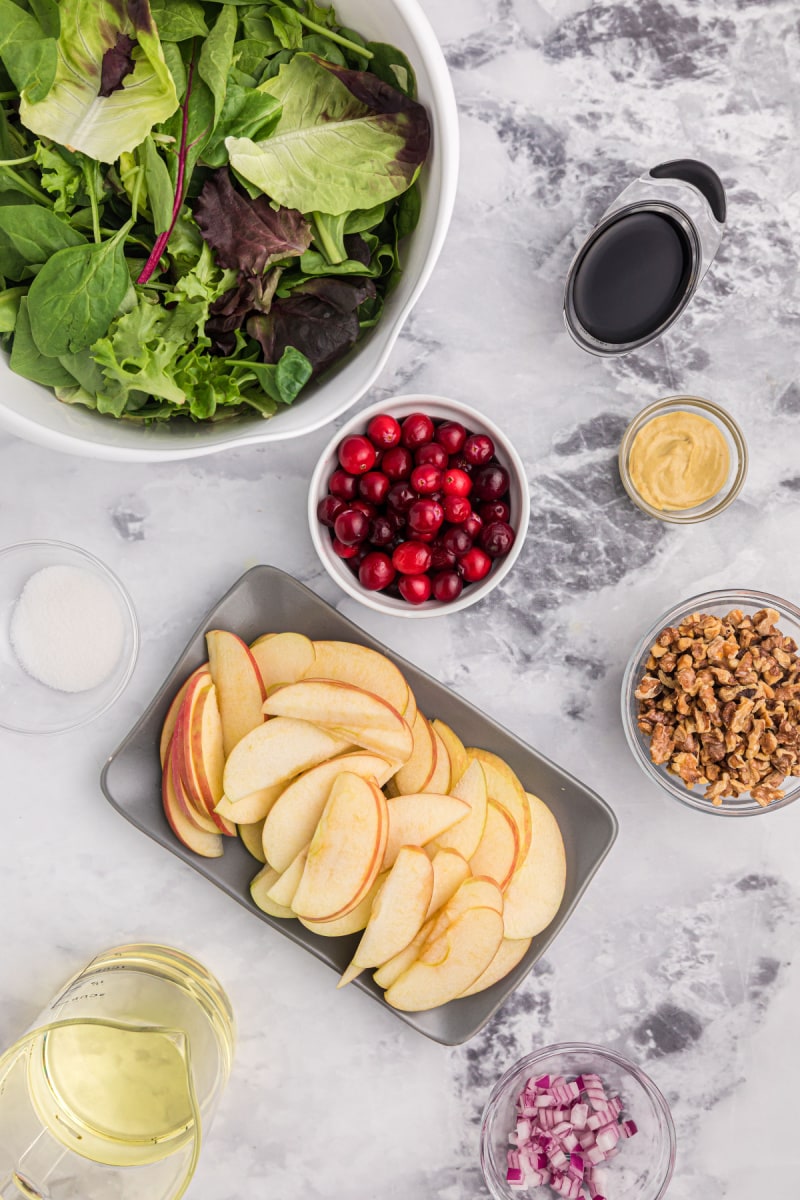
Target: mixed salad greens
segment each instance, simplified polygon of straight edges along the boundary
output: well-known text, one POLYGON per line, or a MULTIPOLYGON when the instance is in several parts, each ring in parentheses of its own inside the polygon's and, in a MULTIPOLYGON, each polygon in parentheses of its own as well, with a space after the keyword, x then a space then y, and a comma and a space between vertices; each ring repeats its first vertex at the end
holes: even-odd
POLYGON ((16 373, 52 388, 59 399, 120 418, 149 422, 184 415, 196 420, 222 419, 253 410, 268 417, 344 354, 380 318, 385 296, 400 275, 399 244, 419 218, 417 176, 429 150, 430 128, 425 108, 416 101, 414 71, 400 50, 339 26, 334 10, 309 0, 264 3, 240 0, 0 0, 0 337, 16 373))

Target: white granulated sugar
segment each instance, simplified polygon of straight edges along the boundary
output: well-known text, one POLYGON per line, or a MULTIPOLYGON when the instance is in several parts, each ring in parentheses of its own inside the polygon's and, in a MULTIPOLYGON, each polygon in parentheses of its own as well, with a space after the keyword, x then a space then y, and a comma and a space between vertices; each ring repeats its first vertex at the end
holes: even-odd
POLYGON ((27 673, 51 688, 66 692, 82 692, 96 687, 108 678, 119 661, 124 639, 124 626, 117 599, 108 584, 90 571, 70 566, 55 565, 42 569, 28 579, 15 606, 10 627, 11 642, 21 665, 27 673))

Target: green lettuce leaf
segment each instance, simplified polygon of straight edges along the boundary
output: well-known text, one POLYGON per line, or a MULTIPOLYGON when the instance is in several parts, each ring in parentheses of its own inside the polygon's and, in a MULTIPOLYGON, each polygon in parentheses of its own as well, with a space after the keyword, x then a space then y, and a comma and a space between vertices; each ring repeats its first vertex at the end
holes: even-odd
MULTIPOLYGON (((52 86, 57 73, 57 44, 54 36, 48 36, 48 32, 35 17, 26 12, 12 0, 0 0, 0 56, 13 82, 26 101, 39 102, 46 97, 52 86)), ((47 13, 43 7, 42 14, 49 29, 54 29, 47 13)))
POLYGON ((281 205, 307 213, 318 211, 336 215, 355 209, 367 209, 402 194, 414 182, 426 157, 430 141, 430 128, 425 108, 368 72, 345 69, 301 52, 260 88, 282 102, 281 116, 271 137, 258 143, 246 138, 230 137, 225 140, 233 169, 281 205))
POLYGON ((202 6, 198 0, 150 0, 150 8, 155 21, 160 39, 164 42, 180 42, 196 36, 205 37, 208 33, 202 6))
POLYGON ((61 31, 58 41, 58 62, 54 82, 45 98, 35 102, 24 92, 20 104, 20 118, 27 129, 102 162, 112 162, 138 145, 156 124, 164 121, 178 108, 178 98, 172 77, 168 69, 147 0, 72 0, 61 7, 61 31), (132 42, 131 57, 132 70, 121 79, 121 85, 106 96, 102 96, 104 59, 110 51, 118 51, 123 38, 132 42))

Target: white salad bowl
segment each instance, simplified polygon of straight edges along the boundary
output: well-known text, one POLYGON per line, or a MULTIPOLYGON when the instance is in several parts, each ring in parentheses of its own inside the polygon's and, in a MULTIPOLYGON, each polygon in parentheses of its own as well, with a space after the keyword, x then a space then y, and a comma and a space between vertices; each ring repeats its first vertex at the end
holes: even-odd
POLYGON ((408 315, 430 277, 442 247, 451 218, 457 186, 459 133, 456 103, 444 56, 419 0, 336 0, 336 10, 343 23, 371 40, 394 44, 406 54, 416 71, 419 99, 428 109, 433 131, 431 151, 420 177, 422 204, 419 224, 403 248, 403 273, 397 288, 387 297, 381 320, 337 366, 302 393, 294 405, 265 420, 256 414, 202 426, 185 420, 144 427, 59 402, 50 390, 12 373, 6 355, 0 352, 0 425, 13 434, 56 450, 107 460, 149 462, 198 457, 231 447, 287 440, 323 427, 352 406, 372 385, 384 365, 408 315))

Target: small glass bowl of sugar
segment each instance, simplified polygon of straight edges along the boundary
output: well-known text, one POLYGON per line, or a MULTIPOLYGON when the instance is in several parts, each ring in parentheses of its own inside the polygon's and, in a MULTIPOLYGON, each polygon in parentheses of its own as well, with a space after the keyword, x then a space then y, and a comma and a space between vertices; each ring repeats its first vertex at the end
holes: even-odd
POLYGON ((121 583, 101 561, 78 547, 55 541, 31 541, 0 549, 0 726, 21 733, 58 733, 84 726, 109 708, 119 697, 133 673, 139 645, 138 625, 132 603, 121 583))

